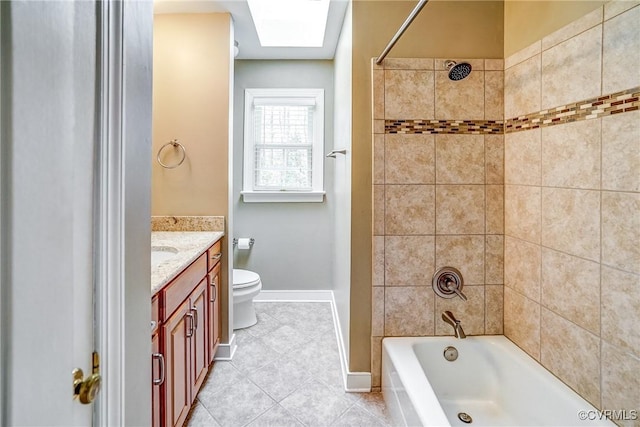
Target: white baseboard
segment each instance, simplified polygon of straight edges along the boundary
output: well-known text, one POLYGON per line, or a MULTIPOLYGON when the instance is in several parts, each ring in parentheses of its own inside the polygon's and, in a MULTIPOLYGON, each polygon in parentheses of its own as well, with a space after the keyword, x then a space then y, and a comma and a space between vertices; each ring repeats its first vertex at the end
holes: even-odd
POLYGON ((347 372, 345 390, 348 392, 370 392, 371 388, 372 380, 370 372, 347 372))
POLYGON ((331 291, 331 302, 334 325, 334 329, 336 333, 336 337, 337 341, 345 391, 350 392, 370 392, 372 382, 371 377, 371 373, 367 372, 350 372, 348 368, 348 357, 344 343, 343 334, 340 325, 339 316, 333 293, 331 291))
POLYGON ((231 361, 234 355, 237 348, 236 337, 234 333, 228 343, 222 343, 218 345, 214 359, 216 361, 231 361))
MULTIPOLYGON (((371 372, 350 372, 348 369, 348 361, 334 296, 333 291, 329 290, 262 290, 253 300, 257 302, 284 302, 288 301, 303 302, 331 302, 332 314, 338 347, 345 391, 350 392, 371 392, 371 372)), ((220 346, 216 356, 216 360, 231 360, 217 357, 221 350, 220 346)), ((235 334, 233 340, 235 352, 235 334)))
POLYGON ((276 302, 280 301, 284 302, 289 301, 310 302, 317 301, 329 302, 333 301, 333 292, 329 290, 262 290, 254 299, 254 301, 261 302, 276 302))

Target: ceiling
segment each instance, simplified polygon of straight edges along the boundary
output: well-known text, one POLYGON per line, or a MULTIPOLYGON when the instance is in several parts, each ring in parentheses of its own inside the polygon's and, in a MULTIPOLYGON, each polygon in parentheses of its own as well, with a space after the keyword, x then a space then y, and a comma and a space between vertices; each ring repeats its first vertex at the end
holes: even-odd
POLYGON ((328 13, 327 24, 323 46, 314 48, 304 47, 261 47, 246 0, 154 0, 154 14, 186 13, 222 13, 227 12, 231 14, 234 22, 235 39, 239 45, 239 53, 236 59, 333 59, 348 4, 348 0, 331 0, 328 13))

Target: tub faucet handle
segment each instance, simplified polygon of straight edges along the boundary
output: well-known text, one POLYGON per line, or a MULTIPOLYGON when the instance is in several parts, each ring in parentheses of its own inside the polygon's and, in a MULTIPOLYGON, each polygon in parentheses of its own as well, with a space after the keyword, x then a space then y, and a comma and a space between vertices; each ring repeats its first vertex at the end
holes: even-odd
POLYGON ((446 281, 446 285, 449 290, 452 291, 464 301, 467 301, 467 297, 458 289, 458 285, 455 281, 447 279, 446 281))
POLYGON ((432 281, 432 286, 435 293, 439 296, 445 298, 454 298, 457 296, 466 302, 467 298, 462 292, 463 280, 460 271, 452 267, 442 267, 434 273, 432 281))

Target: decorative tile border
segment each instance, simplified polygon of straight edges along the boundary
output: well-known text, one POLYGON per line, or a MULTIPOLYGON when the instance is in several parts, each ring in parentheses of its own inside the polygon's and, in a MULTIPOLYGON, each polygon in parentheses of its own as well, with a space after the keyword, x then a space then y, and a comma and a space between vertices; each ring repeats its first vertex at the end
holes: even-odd
POLYGON ((489 120, 418 120, 385 120, 385 133, 390 134, 503 134, 503 121, 489 120))
POLYGON ((493 120, 432 120, 424 119, 402 120, 384 120, 384 133, 389 134, 499 134, 516 132, 602 117, 615 114, 640 110, 640 86, 630 89, 594 98, 506 120, 506 122, 493 120))
POLYGON ((635 111, 640 109, 640 86, 627 90, 562 106, 506 120, 505 126, 505 133, 509 133, 591 119, 626 112, 635 111))

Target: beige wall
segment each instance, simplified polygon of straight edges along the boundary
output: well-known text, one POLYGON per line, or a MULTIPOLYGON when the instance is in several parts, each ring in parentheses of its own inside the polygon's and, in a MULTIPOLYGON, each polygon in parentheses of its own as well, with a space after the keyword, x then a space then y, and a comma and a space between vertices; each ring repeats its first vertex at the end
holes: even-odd
MULTIPOLYGON (((415 5, 415 1, 377 1, 355 0, 353 4, 353 66, 352 217, 351 300, 349 362, 351 371, 370 371, 371 299, 372 261, 370 256, 372 244, 371 146, 371 57, 377 57, 415 5)), ((503 1, 430 1, 391 53, 389 57, 432 57, 503 58, 503 1)))
MULTIPOLYGON (((154 16, 153 83, 152 216, 225 216, 225 232, 227 237, 232 226, 229 214, 229 172, 231 165, 229 158, 230 120, 232 98, 233 58, 231 52, 233 28, 230 14, 160 14, 154 16), (163 169, 156 160, 159 147, 176 138, 186 148, 186 159, 182 165, 174 169, 163 169)), ((222 258, 221 278, 222 342, 227 342, 230 336, 228 283, 229 271, 232 267, 228 255, 222 258)), ((176 152, 171 146, 162 151, 164 164, 175 164, 176 152)), ((226 239, 224 251, 229 254, 232 248, 230 239, 226 239)))
MULTIPOLYGON (((168 14, 154 16, 153 128, 152 215, 228 215, 228 171, 230 67, 230 14, 168 14), (176 138, 186 149, 187 157, 184 163, 176 169, 164 169, 155 160, 160 146, 176 138)), ((170 146, 162 152, 168 154, 162 159, 166 163, 176 162, 174 149, 170 146)))
POLYGON ((640 114, 637 110, 640 87, 640 2, 613 2, 600 7, 567 26, 505 59, 505 117, 507 121, 505 140, 505 246, 504 331, 507 336, 597 408, 630 411, 637 408, 640 385, 640 336, 635 325, 640 324, 640 142, 640 114), (541 117, 540 128, 516 131, 509 127, 514 117, 528 115, 529 125, 541 117), (540 110, 552 110, 546 125, 540 110), (550 125, 555 117, 563 124, 550 125), (596 100, 613 93, 611 99, 596 100))
POLYGON ((586 1, 574 0, 570 1, 506 0, 504 6, 504 58, 508 56, 581 17, 587 13, 602 6, 607 0, 590 0, 586 1))
POLYGON ((450 81, 442 59, 385 59, 384 66, 373 69, 374 129, 373 184, 374 202, 374 265, 372 307, 372 386, 380 387, 381 341, 382 337, 452 335, 452 328, 439 318, 443 311, 450 310, 461 320, 467 335, 502 334, 503 266, 503 166, 504 136, 499 121, 503 120, 503 59, 469 60, 474 70, 462 81, 450 81), (454 267, 461 272, 465 284, 462 290, 468 300, 438 298, 431 287, 431 279, 436 270, 445 266, 454 267), (416 124, 414 118, 421 122, 428 119, 447 120, 447 124, 430 125, 416 124), (385 121, 404 120, 402 127, 385 129, 385 121), (468 127, 458 124, 459 119, 473 123, 468 127))

